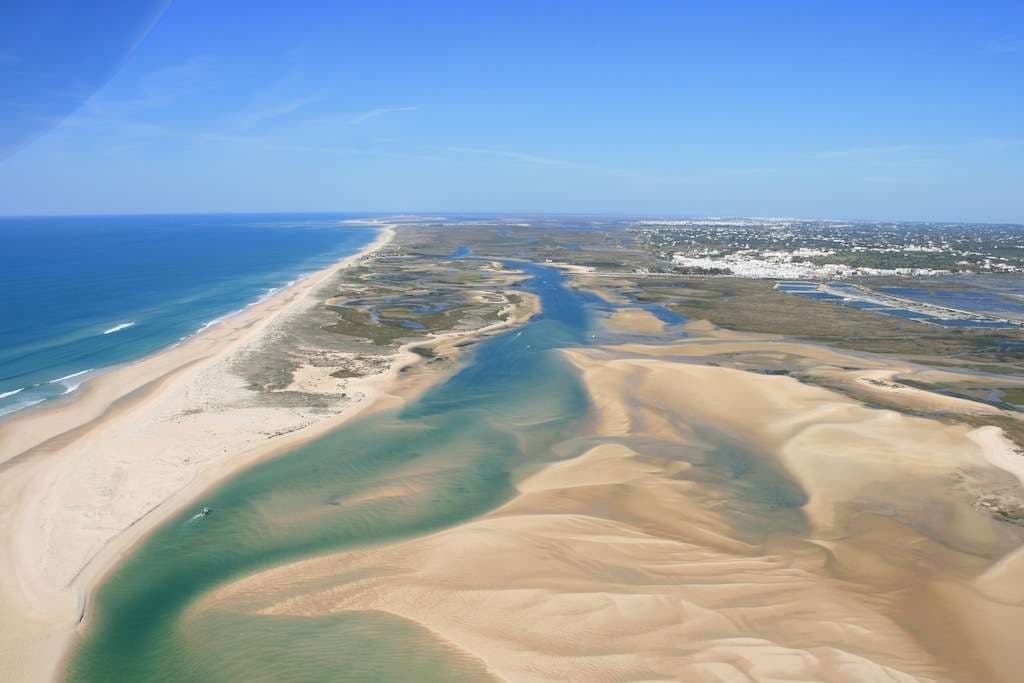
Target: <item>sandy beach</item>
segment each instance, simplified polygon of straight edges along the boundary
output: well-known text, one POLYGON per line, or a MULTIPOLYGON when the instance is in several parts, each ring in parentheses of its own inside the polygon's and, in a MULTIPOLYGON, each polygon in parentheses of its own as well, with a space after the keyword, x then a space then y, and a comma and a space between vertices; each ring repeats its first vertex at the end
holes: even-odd
POLYGON ((1013 639, 1024 624, 1024 606, 1013 572, 1022 559, 1020 527, 997 520, 981 502, 996 494, 1021 499, 1021 456, 996 427, 975 428, 873 407, 839 393, 787 377, 707 364, 710 359, 741 355, 753 364, 782 359, 817 373, 845 367, 851 382, 916 372, 886 359, 851 355, 793 342, 724 334, 660 346, 633 345, 563 351, 582 376, 594 406, 583 453, 523 474, 513 499, 490 514, 429 536, 296 562, 235 581, 205 598, 194 610, 236 609, 254 615, 318 616, 381 611, 412 621, 502 680, 869 681, 1016 681, 1024 661, 1013 639))
MULTIPOLYGON (((199 333, 178 346, 101 373, 67 400, 10 417, 0 423, 0 531, 5 545, 0 557, 0 654, 6 680, 49 680, 55 676, 61 659, 86 612, 90 591, 133 543, 212 484, 248 464, 323 433, 361 411, 386 392, 402 361, 416 356, 400 352, 385 372, 345 382, 342 393, 336 380, 328 410, 262 405, 252 399, 253 390, 231 369, 267 343, 290 320, 320 303, 314 293, 339 270, 369 257, 392 240, 395 229, 384 225, 377 239, 360 252, 285 289, 199 333)), ((295 382, 309 382, 309 377, 297 372, 295 382)))

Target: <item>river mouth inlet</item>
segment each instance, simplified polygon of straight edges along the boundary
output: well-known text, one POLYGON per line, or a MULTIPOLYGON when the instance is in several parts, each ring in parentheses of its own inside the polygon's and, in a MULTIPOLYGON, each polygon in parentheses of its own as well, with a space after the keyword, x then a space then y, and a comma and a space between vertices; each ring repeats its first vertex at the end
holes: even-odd
MULTIPOLYGON (((513 471, 551 458, 571 447, 574 428, 587 415, 587 397, 573 371, 554 349, 586 342, 591 320, 580 297, 564 284, 556 268, 516 263, 531 276, 523 285, 542 299, 543 312, 526 325, 479 343, 464 369, 402 409, 361 418, 296 451, 257 465, 228 481, 201 502, 213 512, 197 518, 191 508, 160 527, 98 590, 92 623, 68 665, 69 680, 230 680, 275 670, 285 679, 330 678, 331 672, 351 671, 355 659, 383 676, 395 658, 390 647, 353 647, 349 656, 338 650, 335 638, 324 635, 322 652, 313 652, 309 629, 288 620, 263 620, 223 614, 197 615, 189 609, 200 596, 226 581, 269 566, 338 549, 374 544, 442 529, 497 507, 514 492, 513 471), (281 647, 253 647, 253 643, 291 643, 301 639, 310 651, 282 666, 281 647), (381 660, 373 665, 373 650, 381 652, 381 660)), ((452 680, 469 663, 446 660, 444 648, 397 618, 373 615, 324 622, 324 633, 344 633, 353 644, 372 633, 375 643, 411 637, 437 668, 438 680, 452 680)))

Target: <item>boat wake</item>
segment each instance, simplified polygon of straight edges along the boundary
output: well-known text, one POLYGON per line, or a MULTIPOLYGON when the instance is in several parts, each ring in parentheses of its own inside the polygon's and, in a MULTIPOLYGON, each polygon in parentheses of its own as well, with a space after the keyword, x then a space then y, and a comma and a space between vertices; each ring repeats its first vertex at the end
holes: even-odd
POLYGON ((192 516, 189 520, 189 524, 203 518, 208 517, 212 513, 212 509, 208 507, 204 507, 201 511, 192 516))

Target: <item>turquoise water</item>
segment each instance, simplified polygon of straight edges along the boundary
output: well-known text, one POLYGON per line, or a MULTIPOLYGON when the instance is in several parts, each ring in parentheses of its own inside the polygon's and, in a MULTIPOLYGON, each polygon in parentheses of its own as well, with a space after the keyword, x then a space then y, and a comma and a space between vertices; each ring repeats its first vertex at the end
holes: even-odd
MULTIPOLYGON (((93 624, 70 664, 69 679, 76 681, 147 680, 249 680, 268 665, 271 655, 255 643, 295 637, 296 622, 188 611, 201 595, 228 580, 288 560, 338 549, 392 540, 450 526, 496 507, 513 493, 513 471, 529 463, 551 458, 556 445, 570 442, 587 410, 586 392, 554 348, 582 343, 591 325, 582 302, 564 286, 556 270, 527 264, 529 288, 541 296, 545 312, 522 328, 480 343, 467 367, 402 410, 361 419, 295 452, 249 469, 201 501, 215 510, 209 517, 193 518, 195 510, 185 511, 159 529, 103 586, 97 597, 93 624), (401 496, 366 499, 359 494, 397 485, 410 492, 401 496), (241 647, 249 656, 224 658, 241 647), (227 618, 231 628, 215 628, 227 618)), ((380 680, 353 674, 357 665, 375 672, 403 667, 393 656, 411 626, 350 619, 340 628, 335 621, 316 619, 324 629, 341 628, 356 639, 369 637, 361 629, 372 629, 377 646, 344 654, 327 638, 288 668, 288 677, 262 680, 380 680)), ((474 666, 453 655, 450 660, 434 657, 440 681, 454 679, 474 666)), ((430 652, 442 646, 423 644, 430 652)))
MULTIPOLYGON (((316 617, 271 617, 246 612, 246 599, 226 605, 202 599, 218 586, 269 567, 301 558, 420 535, 455 525, 498 507, 514 494, 514 481, 529 468, 581 453, 592 444, 585 429, 590 407, 585 387, 557 350, 601 340, 586 296, 565 287, 557 270, 530 264, 516 264, 532 276, 524 286, 540 296, 544 312, 524 326, 479 343, 464 369, 400 410, 364 417, 294 452, 248 469, 198 502, 214 509, 209 517, 196 517, 196 509, 185 511, 159 528, 100 588, 86 636, 68 662, 67 679, 73 681, 448 681, 488 679, 479 663, 451 649, 418 626, 391 615, 358 612, 316 617)), ((727 486, 733 494, 729 507, 755 533, 801 524, 798 509, 807 500, 789 479, 722 435, 706 434, 723 445, 717 451, 680 449, 678 443, 643 440, 642 449, 661 457, 688 459, 703 486, 727 486)))
POLYGON ((376 228, 341 224, 344 215, 267 215, 60 217, 0 218, 0 268, 4 289, 0 301, 0 416, 70 392, 94 370, 137 358, 183 339, 215 320, 240 309, 306 273, 318 270, 362 248, 376 236, 376 228))

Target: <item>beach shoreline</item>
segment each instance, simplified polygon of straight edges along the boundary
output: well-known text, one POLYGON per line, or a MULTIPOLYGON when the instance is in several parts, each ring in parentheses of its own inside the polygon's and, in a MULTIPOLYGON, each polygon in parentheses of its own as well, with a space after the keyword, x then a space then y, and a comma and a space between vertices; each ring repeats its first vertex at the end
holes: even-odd
MULTIPOLYGON (((262 341, 273 329, 273 324, 311 304, 315 292, 339 271, 372 256, 394 239, 394 226, 382 225, 377 238, 359 251, 190 336, 186 341, 142 358, 110 368, 89 381, 66 400, 9 415, 4 419, 0 450, 0 522, 6 548, 0 556, 3 577, 0 581, 0 657, 16 680, 54 680, 86 616, 96 587, 134 545, 180 509, 219 481, 253 462, 291 449, 326 432, 372 405, 395 376, 400 353, 385 372, 353 380, 347 389, 353 397, 338 412, 255 444, 240 433, 260 423, 236 421, 234 436, 229 426, 218 435, 225 453, 196 465, 188 460, 168 478, 169 459, 161 456, 162 445, 141 435, 133 447, 154 452, 153 462, 110 463, 121 454, 110 451, 95 457, 117 477, 139 475, 127 465, 158 470, 108 499, 60 497, 59 508, 54 507, 54 489, 83 474, 89 464, 81 454, 117 442, 118 428, 129 428, 149 413, 152 422, 167 422, 169 400, 185 405, 202 388, 202 374, 218 371, 225 360, 262 341), (87 541, 68 539, 68 524, 77 518, 96 527, 87 541), (124 497, 151 498, 126 504, 124 497), (162 483, 165 490, 155 494, 148 491, 162 483), (159 482, 161 476, 174 482, 159 482)), ((159 425, 164 431, 151 430, 153 436, 167 433, 168 426, 159 425)))
POLYGON ((396 228, 389 224, 376 224, 378 236, 359 250, 322 269, 306 274, 268 295, 262 296, 242 308, 225 314, 207 323, 181 340, 140 357, 109 366, 89 369, 72 375, 89 375, 75 390, 58 397, 0 416, 0 471, 11 458, 25 454, 54 436, 83 425, 99 416, 112 404, 126 395, 183 367, 186 363, 180 356, 208 356, 223 351, 230 337, 262 320, 269 322, 266 316, 283 312, 282 302, 292 303, 312 292, 334 274, 374 254, 393 240, 396 228), (78 413, 79 423, 66 426, 75 420, 58 421, 55 415, 70 412, 78 413), (139 371, 139 365, 147 365, 145 370, 139 371), (122 390, 126 386, 132 386, 129 391, 122 390), (144 381, 132 381, 133 377, 144 381), (204 353, 198 354, 200 346, 204 353))

